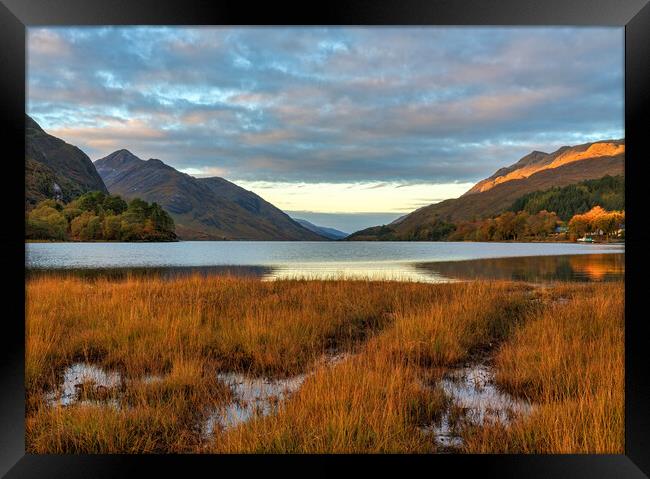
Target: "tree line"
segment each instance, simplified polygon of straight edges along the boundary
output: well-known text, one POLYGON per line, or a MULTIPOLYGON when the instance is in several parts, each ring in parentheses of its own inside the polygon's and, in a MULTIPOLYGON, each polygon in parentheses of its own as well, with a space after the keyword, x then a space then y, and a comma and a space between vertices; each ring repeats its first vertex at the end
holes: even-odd
POLYGON ((544 210, 531 215, 526 211, 511 212, 507 211, 495 217, 476 221, 461 222, 455 225, 453 231, 445 238, 450 241, 503 241, 574 240, 589 235, 601 237, 608 241, 613 237, 624 238, 625 211, 608 211, 598 205, 583 214, 576 214, 567 221, 562 221, 557 213, 544 210))
POLYGON ((562 187, 554 187, 546 190, 533 192, 522 196, 513 203, 509 210, 513 212, 524 211, 532 215, 544 210, 555 212, 562 221, 569 221, 573 216, 587 212, 596 206, 600 206, 606 210, 615 211, 625 209, 624 176, 613 176, 607 175, 599 179, 588 180, 562 187))
POLYGON ((495 217, 476 221, 461 222, 456 225, 454 231, 446 238, 450 241, 502 241, 545 240, 556 233, 556 229, 559 223, 559 216, 553 212, 543 210, 535 214, 530 214, 525 211, 514 212, 507 211, 495 217))
MULTIPOLYGON (((604 236, 608 239, 612 236, 619 236, 619 230, 624 227, 625 215, 625 211, 607 211, 599 206, 596 206, 589 211, 583 214, 574 215, 568 223, 569 234, 574 238, 590 235, 604 236)), ((624 238, 624 228, 622 232, 624 238)))
POLYGON ((26 238, 34 240, 115 241, 171 241, 176 240, 174 220, 155 202, 150 204, 138 197, 127 202, 117 195, 108 195, 98 191, 93 191, 82 195, 66 204, 60 201, 49 199, 42 201, 26 213, 26 238))
POLYGON ((515 200, 509 209, 494 217, 453 223, 439 218, 428 224, 422 225, 415 229, 408 239, 413 240, 446 241, 478 241, 575 240, 588 234, 603 232, 602 236, 607 240, 614 236, 624 238, 624 231, 618 232, 624 224, 625 213, 624 176, 613 176, 607 175, 599 179, 588 180, 562 187, 554 187, 546 190, 529 193, 515 200))

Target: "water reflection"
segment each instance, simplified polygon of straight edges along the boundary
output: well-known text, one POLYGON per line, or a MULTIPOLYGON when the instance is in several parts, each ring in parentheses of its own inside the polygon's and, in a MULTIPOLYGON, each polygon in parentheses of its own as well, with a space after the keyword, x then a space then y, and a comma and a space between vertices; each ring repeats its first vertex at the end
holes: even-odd
POLYGON ((93 279, 104 278, 112 280, 123 280, 132 277, 157 277, 165 279, 170 279, 178 277, 195 275, 208 276, 229 276, 263 278, 273 275, 273 268, 266 266, 250 266, 232 265, 230 266, 199 266, 177 267, 129 267, 79 268, 25 268, 26 276, 33 278, 55 274, 65 276, 69 275, 86 279, 93 279))
POLYGON ((88 279, 105 278, 119 280, 135 277, 159 277, 166 279, 197 274, 205 276, 215 275, 220 276, 229 275, 258 278, 266 281, 282 279, 305 279, 328 280, 337 279, 360 280, 407 281, 436 283, 478 279, 495 279, 536 282, 545 281, 611 281, 623 279, 625 270, 625 253, 609 253, 605 254, 592 254, 490 258, 456 261, 424 262, 398 262, 394 261, 282 263, 275 265, 258 265, 151 267, 26 269, 26 274, 30 277, 53 274, 73 275, 88 279))
POLYGON ((94 365, 85 363, 75 363, 64 371, 62 383, 57 389, 46 394, 46 400, 50 406, 69 406, 76 403, 91 405, 100 405, 105 402, 114 407, 119 406, 114 394, 122 382, 122 376, 117 372, 108 372, 94 365))
POLYGON ((356 268, 384 269, 388 266, 445 261, 457 261, 487 258, 521 257, 553 255, 596 254, 624 252, 624 244, 533 243, 463 242, 251 242, 206 241, 199 242, 155 243, 26 243, 26 268, 129 268, 240 266, 264 266, 279 267, 283 265, 298 267, 341 268, 352 270, 356 268))
POLYGON ((460 433, 464 424, 482 425, 486 423, 507 425, 513 418, 529 414, 533 407, 528 401, 511 396, 497 388, 494 379, 494 371, 485 361, 461 366, 450 371, 440 380, 440 385, 446 396, 451 399, 451 404, 444 412, 438 421, 422 428, 423 432, 433 434, 437 444, 443 448, 457 449, 463 445, 463 440, 460 433))
POLYGON ((422 263, 415 265, 418 270, 431 274, 460 280, 477 279, 495 279, 536 282, 541 281, 614 281, 624 279, 625 265, 625 255, 618 253, 612 254, 599 254, 521 257, 509 258, 495 258, 461 261, 430 263, 422 263))
POLYGON ((335 279, 356 280, 408 281, 421 282, 449 282, 453 280, 435 271, 428 271, 417 268, 415 263, 410 262, 376 261, 374 262, 347 262, 337 263, 329 262, 319 263, 289 264, 276 266, 264 279, 270 280, 281 279, 308 279, 331 280, 335 279))

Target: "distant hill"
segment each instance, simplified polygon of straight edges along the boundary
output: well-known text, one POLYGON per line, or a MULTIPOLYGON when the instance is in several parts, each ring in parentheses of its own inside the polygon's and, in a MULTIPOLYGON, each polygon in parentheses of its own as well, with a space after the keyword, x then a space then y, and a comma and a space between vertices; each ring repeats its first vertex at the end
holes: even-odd
POLYGON ((330 239, 335 240, 341 239, 347 237, 349 234, 333 228, 325 227, 316 225, 308 221, 303 219, 293 218, 293 220, 297 222, 306 228, 325 237, 330 239))
POLYGON ((25 166, 25 196, 26 206, 30 207, 43 200, 57 197, 68 202, 84 193, 92 191, 109 192, 89 157, 78 148, 60 139, 48 134, 30 117, 26 115, 25 123, 26 141, 25 166))
POLYGON ((177 237, 187 240, 325 240, 328 239, 300 225, 283 212, 257 195, 219 177, 205 178, 196 178, 178 171, 157 159, 142 160, 127 150, 119 150, 95 162, 96 167, 111 194, 118 194, 128 199, 136 196, 150 202, 156 202, 169 212, 175 223, 177 237))
POLYGON ((613 176, 624 175, 625 145, 623 140, 609 140, 574 146, 565 146, 552 153, 534 152, 526 156, 513 165, 499 170, 488 178, 479 182, 461 197, 447 200, 418 209, 388 225, 372 227, 354 233, 346 239, 353 240, 394 239, 408 239, 414 236, 414 232, 426 225, 433 225, 442 222, 457 222, 494 216, 510 208, 514 201, 526 194, 555 187, 561 187, 587 180, 601 178, 607 175, 613 176))

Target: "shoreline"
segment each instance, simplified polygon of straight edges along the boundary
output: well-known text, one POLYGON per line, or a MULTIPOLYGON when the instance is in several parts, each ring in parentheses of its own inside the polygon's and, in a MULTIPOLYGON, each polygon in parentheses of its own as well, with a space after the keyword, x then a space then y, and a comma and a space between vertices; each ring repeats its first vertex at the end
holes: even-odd
POLYGON ((111 244, 116 243, 161 243, 194 242, 258 242, 262 243, 267 242, 310 243, 335 243, 339 242, 352 243, 443 243, 477 243, 494 244, 505 243, 509 244, 513 243, 526 244, 573 244, 624 245, 626 241, 594 242, 590 242, 586 243, 568 240, 547 241, 537 240, 523 241, 513 240, 491 241, 475 241, 471 240, 457 241, 439 241, 417 240, 349 240, 344 239, 311 241, 299 240, 283 240, 281 239, 273 240, 233 239, 185 239, 150 241, 132 241, 100 240, 92 241, 70 240, 65 241, 59 240, 46 240, 24 239, 25 244, 32 243, 107 243, 111 244))

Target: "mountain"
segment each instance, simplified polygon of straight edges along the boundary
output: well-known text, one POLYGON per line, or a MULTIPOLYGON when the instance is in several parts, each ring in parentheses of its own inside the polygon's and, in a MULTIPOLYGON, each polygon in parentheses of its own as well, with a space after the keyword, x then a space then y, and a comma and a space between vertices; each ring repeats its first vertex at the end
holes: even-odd
POLYGON ((607 175, 615 176, 624 175, 625 145, 624 140, 607 140, 574 146, 565 146, 550 154, 536 151, 527 155, 514 164, 505 168, 501 168, 490 177, 479 182, 459 198, 447 200, 420 208, 388 225, 372 227, 352 234, 348 239, 355 240, 372 240, 381 237, 395 239, 408 239, 420 228, 426 225, 432 225, 438 220, 449 222, 467 221, 494 216, 510 208, 514 202, 525 194, 555 187, 561 187, 587 180, 601 178, 607 175))
POLYGON ((96 168, 111 193, 129 199, 137 196, 149 202, 156 202, 170 213, 176 225, 176 234, 182 239, 193 240, 325 240, 326 238, 303 227, 277 208, 257 195, 219 177, 196 178, 176 170, 157 159, 142 160, 127 150, 119 150, 95 162, 96 168))
POLYGON ((292 218, 292 219, 311 231, 326 237, 330 239, 335 240, 341 239, 347 237, 349 234, 333 228, 320 226, 314 224, 304 219, 292 218))
POLYGON ((509 181, 527 178, 543 170, 553 169, 578 161, 603 157, 613 157, 624 155, 625 149, 624 140, 609 140, 592 143, 588 143, 572 147, 564 146, 550 154, 538 151, 534 151, 527 155, 511 166, 501 169, 487 179, 481 181, 464 194, 469 195, 487 191, 498 185, 509 181))
POLYGON ((105 185, 89 157, 78 148, 60 139, 48 134, 30 117, 26 114, 25 125, 26 141, 25 164, 25 173, 26 205, 33 205, 42 200, 59 196, 66 202, 88 191, 98 191, 109 193, 105 185))

